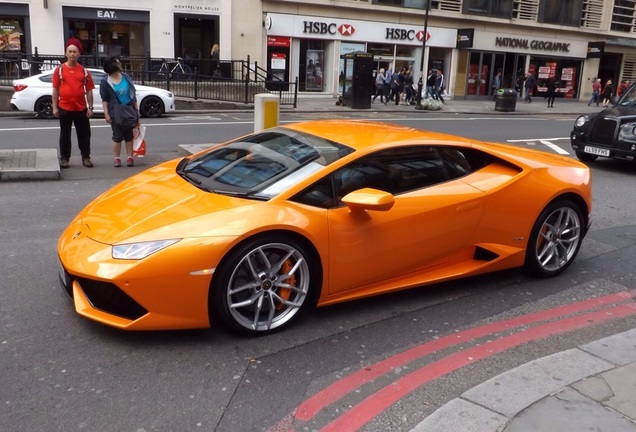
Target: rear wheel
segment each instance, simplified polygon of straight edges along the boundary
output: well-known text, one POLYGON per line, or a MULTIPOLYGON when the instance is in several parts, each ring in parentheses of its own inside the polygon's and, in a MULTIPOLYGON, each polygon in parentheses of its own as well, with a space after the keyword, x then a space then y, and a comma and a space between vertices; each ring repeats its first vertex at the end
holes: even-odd
POLYGON ((253 335, 266 334, 287 326, 296 319, 313 302, 320 278, 317 266, 312 261, 312 253, 300 242, 292 238, 281 238, 268 235, 252 239, 240 246, 229 255, 217 269, 210 298, 212 317, 231 330, 240 333, 253 335))
POLYGON ((53 118, 52 105, 52 98, 48 95, 37 100, 34 108, 36 113, 39 118, 49 119, 53 118))
POLYGON ((584 162, 594 162, 598 157, 599 156, 595 155, 579 151, 575 151, 575 153, 578 159, 584 162))
POLYGON ((580 207, 572 201, 563 199, 554 202, 547 206, 536 221, 530 236, 526 252, 525 267, 528 272, 536 276, 545 277, 555 276, 565 270, 574 260, 579 250, 583 238, 584 228, 584 218, 580 207))
POLYGON ((162 101, 159 97, 155 96, 146 96, 141 102, 139 107, 141 116, 150 118, 154 118, 159 117, 163 114, 164 110, 164 106, 162 101))

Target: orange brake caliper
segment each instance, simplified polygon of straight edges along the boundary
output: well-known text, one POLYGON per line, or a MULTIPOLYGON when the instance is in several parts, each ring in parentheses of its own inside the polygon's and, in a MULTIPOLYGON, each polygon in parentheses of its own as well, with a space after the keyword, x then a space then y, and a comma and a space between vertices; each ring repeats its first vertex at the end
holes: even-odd
MULTIPOLYGON (((292 290, 287 288, 281 288, 279 292, 279 296, 285 300, 289 300, 290 296, 291 296, 292 290)), ((291 261, 287 260, 283 265, 281 269, 283 274, 287 274, 293 268, 291 261)), ((287 282, 287 283, 295 287, 296 283, 296 277, 293 275, 291 275, 287 282)), ((280 310, 284 308, 285 304, 280 303, 276 305, 276 310, 280 310)))

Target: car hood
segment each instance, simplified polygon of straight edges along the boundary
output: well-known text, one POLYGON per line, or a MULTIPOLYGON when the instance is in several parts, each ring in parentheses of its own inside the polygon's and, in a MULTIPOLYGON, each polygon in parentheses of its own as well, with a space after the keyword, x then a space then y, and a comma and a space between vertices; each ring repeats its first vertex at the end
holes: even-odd
POLYGON ((608 117, 619 118, 622 120, 636 120, 636 106, 628 106, 614 105, 616 106, 604 109, 595 116, 602 117, 608 117))
POLYGON ((185 238, 209 236, 232 236, 244 232, 245 224, 254 219, 253 206, 264 202, 214 194, 200 190, 183 179, 175 172, 176 160, 158 166, 132 177, 117 185, 94 200, 77 217, 88 232, 88 237, 99 242, 111 244, 173 238, 185 238))
POLYGON ((168 93, 172 93, 167 90, 155 87, 151 87, 143 85, 137 85, 136 83, 135 88, 137 92, 152 93, 158 94, 162 92, 168 93))

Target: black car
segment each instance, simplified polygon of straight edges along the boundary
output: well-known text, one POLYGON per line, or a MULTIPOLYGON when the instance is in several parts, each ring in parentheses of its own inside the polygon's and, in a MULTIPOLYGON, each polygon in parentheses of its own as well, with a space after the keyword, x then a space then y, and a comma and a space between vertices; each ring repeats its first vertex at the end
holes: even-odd
POLYGON ((576 120, 570 136, 572 146, 578 158, 582 161, 591 162, 600 157, 605 157, 632 161, 636 161, 636 85, 632 85, 620 98, 616 104, 598 113, 581 115, 576 120))

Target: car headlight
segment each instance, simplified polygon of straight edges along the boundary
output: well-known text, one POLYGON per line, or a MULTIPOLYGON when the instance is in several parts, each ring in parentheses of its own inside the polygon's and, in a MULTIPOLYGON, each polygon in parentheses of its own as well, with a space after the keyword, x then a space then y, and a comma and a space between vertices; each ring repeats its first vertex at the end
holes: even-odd
POLYGON ((117 259, 140 260, 181 240, 179 239, 169 239, 164 240, 145 242, 114 245, 112 248, 112 258, 117 259))
POLYGON ((587 115, 582 115, 578 117, 575 122, 575 126, 581 128, 589 119, 587 115))
POLYGON ((173 94, 170 92, 164 91, 163 93, 165 97, 172 99, 173 98, 173 94))

